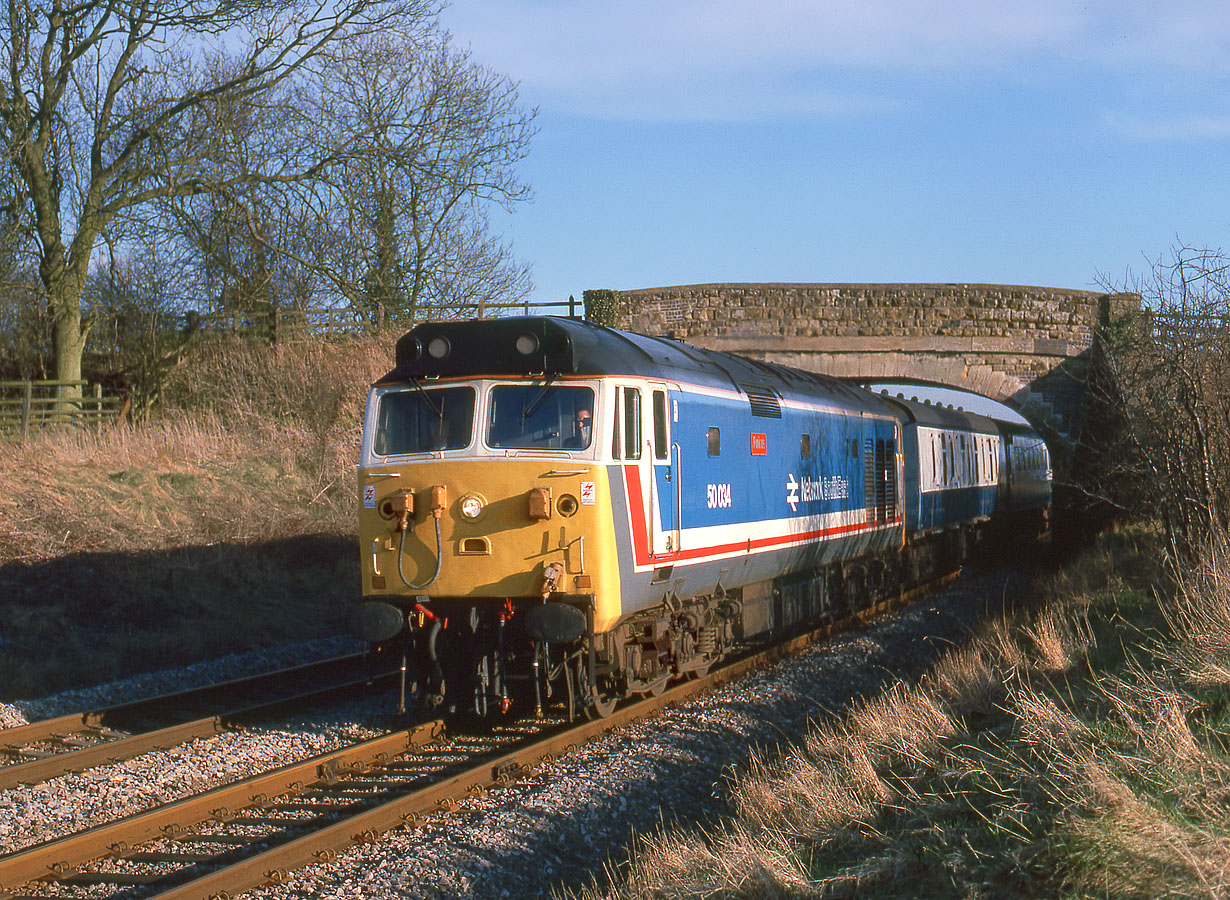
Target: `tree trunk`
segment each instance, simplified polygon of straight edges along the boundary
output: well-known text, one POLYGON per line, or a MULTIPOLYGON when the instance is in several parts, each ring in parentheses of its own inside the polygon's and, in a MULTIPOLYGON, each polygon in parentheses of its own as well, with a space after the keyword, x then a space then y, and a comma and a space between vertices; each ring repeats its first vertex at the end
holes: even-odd
MULTIPOLYGON (((81 326, 82 317, 79 307, 59 308, 54 324, 53 341, 57 381, 82 381, 82 359, 87 336, 81 326)), ((77 386, 67 386, 60 389, 60 397, 64 405, 75 403, 81 396, 81 388, 77 386)))
MULTIPOLYGON (((85 282, 84 273, 76 270, 86 268, 80 263, 66 264, 53 257, 51 265, 44 259, 41 273, 53 315, 53 343, 56 377, 59 381, 82 381, 83 356, 89 328, 83 325, 81 298, 85 282)), ((63 387, 60 392, 61 406, 76 405, 81 396, 80 386, 63 387)))

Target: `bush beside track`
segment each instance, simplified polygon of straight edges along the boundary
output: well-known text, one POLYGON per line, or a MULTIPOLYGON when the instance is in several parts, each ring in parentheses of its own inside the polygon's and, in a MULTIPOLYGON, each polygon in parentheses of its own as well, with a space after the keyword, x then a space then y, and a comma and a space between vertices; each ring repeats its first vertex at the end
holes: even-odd
POLYGON ((167 387, 165 409, 155 422, 94 433, 46 433, 21 444, 6 444, 0 456, 0 701, 29 697, 213 656, 336 633, 342 608, 358 585, 354 470, 367 385, 386 370, 390 338, 322 345, 295 344, 272 348, 228 339, 200 345, 181 363, 167 387))

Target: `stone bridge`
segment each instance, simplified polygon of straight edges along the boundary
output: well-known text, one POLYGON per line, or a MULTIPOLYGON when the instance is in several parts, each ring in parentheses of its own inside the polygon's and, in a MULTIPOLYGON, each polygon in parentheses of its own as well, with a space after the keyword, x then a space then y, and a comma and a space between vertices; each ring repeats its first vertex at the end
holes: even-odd
POLYGON ((770 283, 762 284, 709 284, 616 291, 612 324, 630 331, 672 337, 692 344, 846 378, 934 384, 971 391, 1013 407, 1045 433, 1076 440, 1084 420, 1085 398, 1098 330, 1112 318, 1140 309, 1139 296, 1042 287, 980 284, 878 284, 770 283))

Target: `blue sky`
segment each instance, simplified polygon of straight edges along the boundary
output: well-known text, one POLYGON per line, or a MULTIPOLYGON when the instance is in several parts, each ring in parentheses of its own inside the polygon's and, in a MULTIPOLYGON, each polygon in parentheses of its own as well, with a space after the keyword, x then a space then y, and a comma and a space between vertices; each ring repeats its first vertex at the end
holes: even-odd
POLYGON ((1144 269, 1177 242, 1220 247, 1230 213, 1230 3, 1036 0, 1018 7, 976 0, 702 0, 454 0, 441 20, 476 60, 518 81, 524 104, 538 108, 538 133, 520 170, 535 199, 491 220, 534 270, 534 300, 565 299, 588 288, 622 289, 723 281, 989 282, 1093 289, 1144 269))

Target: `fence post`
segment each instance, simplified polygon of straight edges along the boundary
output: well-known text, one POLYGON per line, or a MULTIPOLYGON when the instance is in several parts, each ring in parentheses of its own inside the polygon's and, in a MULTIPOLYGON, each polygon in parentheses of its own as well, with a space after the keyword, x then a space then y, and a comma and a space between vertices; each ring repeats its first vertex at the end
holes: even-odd
POLYGON ((21 417, 21 441, 24 443, 28 437, 30 415, 32 403, 32 382, 26 381, 23 386, 23 391, 21 417))

